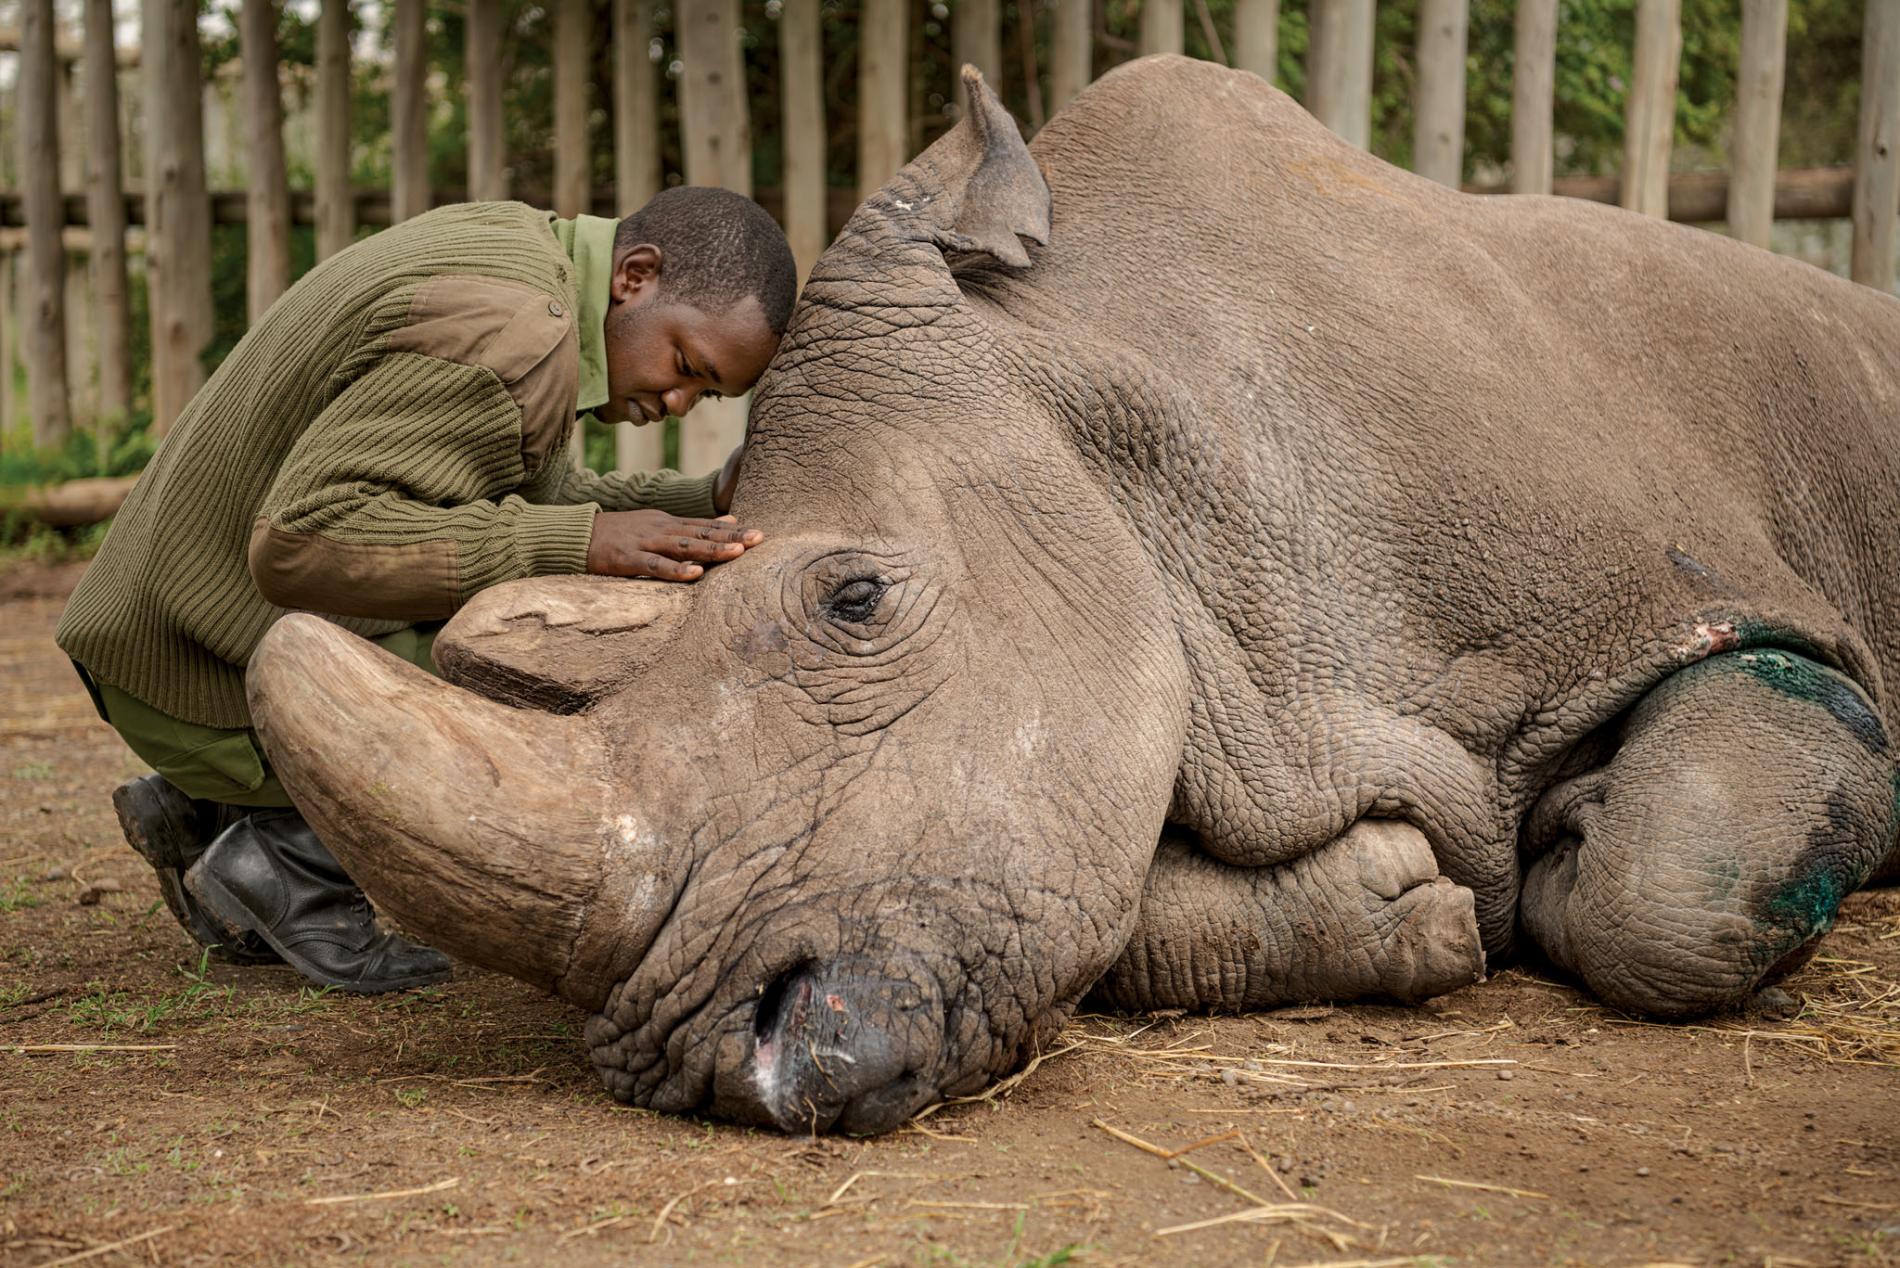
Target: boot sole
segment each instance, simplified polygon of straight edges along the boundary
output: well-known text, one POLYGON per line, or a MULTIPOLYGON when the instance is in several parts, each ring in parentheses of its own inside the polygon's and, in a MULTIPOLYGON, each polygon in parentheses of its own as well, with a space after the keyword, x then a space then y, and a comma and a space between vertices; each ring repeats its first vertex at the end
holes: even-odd
POLYGON ((322 972, 280 940, 269 930, 258 926, 246 908, 219 882, 200 869, 187 878, 186 884, 191 894, 223 920, 263 940, 289 965, 307 979, 326 987, 353 994, 378 994, 433 985, 450 979, 453 969, 393 979, 379 979, 372 983, 340 979, 322 972))
MULTIPOLYGON (((180 852, 152 840, 144 831, 145 819, 161 815, 157 807, 151 806, 140 787, 125 784, 113 791, 112 803, 125 840, 154 870, 163 902, 179 924, 201 945, 211 950, 213 957, 229 963, 250 966, 279 963, 278 955, 246 948, 234 941, 230 933, 217 927, 199 907, 184 885, 183 875, 190 862, 180 852), (145 807, 138 806, 137 801, 148 801, 145 807)), ((180 836, 189 831, 181 825, 173 825, 180 836)))

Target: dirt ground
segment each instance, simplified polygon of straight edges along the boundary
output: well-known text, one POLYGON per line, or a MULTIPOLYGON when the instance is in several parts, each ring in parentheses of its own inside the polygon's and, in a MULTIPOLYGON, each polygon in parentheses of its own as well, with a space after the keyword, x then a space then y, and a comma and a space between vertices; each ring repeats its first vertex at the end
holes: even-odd
POLYGON ((93 714, 49 635, 78 567, 15 566, 0 576, 0 1263, 491 1263, 1112 1264, 1900 1264, 1900 891, 1855 896, 1819 958, 1786 984, 1799 1014, 1658 1027, 1605 1011, 1571 988, 1519 967, 1422 1008, 1316 1006, 1245 1017, 1081 1017, 1028 1075, 976 1102, 944 1107, 883 1139, 791 1138, 632 1110, 608 1100, 585 1063, 578 1013, 511 980, 465 968, 446 987, 374 1000, 313 993, 286 970, 206 965, 160 905, 148 870, 120 839, 107 794, 139 765, 93 714))

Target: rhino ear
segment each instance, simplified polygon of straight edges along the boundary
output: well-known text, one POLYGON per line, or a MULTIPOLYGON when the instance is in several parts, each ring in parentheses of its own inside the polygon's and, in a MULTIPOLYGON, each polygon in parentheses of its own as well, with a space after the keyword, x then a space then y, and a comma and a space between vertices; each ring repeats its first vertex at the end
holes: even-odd
POLYGON ((966 109, 957 125, 919 156, 914 164, 927 202, 913 209, 930 228, 929 238, 945 252, 985 255, 1014 268, 1026 268, 1031 262, 1020 238, 1047 245, 1051 226, 1051 193, 1015 122, 975 67, 966 64, 962 70, 966 109))

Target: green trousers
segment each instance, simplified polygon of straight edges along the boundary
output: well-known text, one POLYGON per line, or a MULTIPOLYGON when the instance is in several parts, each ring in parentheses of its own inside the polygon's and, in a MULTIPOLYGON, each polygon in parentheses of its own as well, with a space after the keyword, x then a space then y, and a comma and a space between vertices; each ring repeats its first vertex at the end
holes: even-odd
MULTIPOLYGON (((140 758, 191 798, 254 808, 290 807, 293 803, 274 774, 254 729, 221 729, 179 720, 106 683, 100 682, 75 663, 100 713, 140 758)), ((386 650, 433 673, 432 648, 440 623, 412 626, 372 640, 386 650)))

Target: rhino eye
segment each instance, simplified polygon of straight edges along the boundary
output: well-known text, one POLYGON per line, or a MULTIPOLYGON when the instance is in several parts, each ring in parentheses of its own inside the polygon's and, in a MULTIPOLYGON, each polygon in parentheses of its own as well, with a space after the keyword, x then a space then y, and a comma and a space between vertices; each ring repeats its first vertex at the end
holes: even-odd
POLYGON ((888 582, 881 578, 867 578, 848 580, 833 590, 826 603, 830 616, 835 620, 849 624, 864 624, 873 617, 888 587, 888 582))

